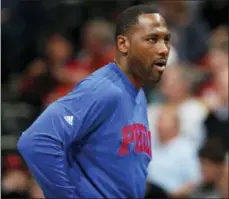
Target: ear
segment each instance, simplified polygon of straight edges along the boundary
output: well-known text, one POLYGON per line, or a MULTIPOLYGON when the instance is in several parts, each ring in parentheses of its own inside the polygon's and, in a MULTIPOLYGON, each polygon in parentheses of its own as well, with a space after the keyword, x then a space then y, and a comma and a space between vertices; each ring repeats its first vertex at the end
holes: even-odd
POLYGON ((117 47, 119 51, 125 54, 127 54, 129 50, 130 44, 130 43, 127 37, 125 36, 119 35, 117 38, 117 47))

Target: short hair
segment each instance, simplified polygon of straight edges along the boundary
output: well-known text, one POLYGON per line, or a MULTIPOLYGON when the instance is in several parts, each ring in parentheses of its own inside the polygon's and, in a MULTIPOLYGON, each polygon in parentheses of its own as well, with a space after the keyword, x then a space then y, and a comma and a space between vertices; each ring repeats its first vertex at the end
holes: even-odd
POLYGON ((151 5, 136 5, 138 6, 133 6, 127 9, 123 12, 122 12, 117 21, 116 29, 115 34, 115 38, 117 38, 117 36, 125 33, 134 25, 138 23, 138 17, 143 14, 156 13, 160 13, 151 5))
POLYGON ((219 164, 223 163, 226 159, 226 151, 223 145, 219 139, 210 139, 205 142, 205 143, 200 149, 198 154, 199 156, 199 158, 207 159, 214 163, 219 164))

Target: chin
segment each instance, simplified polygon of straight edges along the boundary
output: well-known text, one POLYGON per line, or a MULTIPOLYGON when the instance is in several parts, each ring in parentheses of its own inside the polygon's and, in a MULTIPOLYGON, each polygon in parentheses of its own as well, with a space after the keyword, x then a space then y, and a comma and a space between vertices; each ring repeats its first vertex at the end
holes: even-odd
POLYGON ((160 82, 161 80, 161 78, 159 78, 153 82, 155 82, 155 84, 156 84, 160 82))
POLYGON ((145 84, 151 86, 149 85, 154 85, 160 82, 160 79, 149 79, 145 81, 145 84))
POLYGON ((151 84, 156 84, 160 82, 161 78, 162 77, 157 77, 159 78, 150 78, 149 81, 151 84))

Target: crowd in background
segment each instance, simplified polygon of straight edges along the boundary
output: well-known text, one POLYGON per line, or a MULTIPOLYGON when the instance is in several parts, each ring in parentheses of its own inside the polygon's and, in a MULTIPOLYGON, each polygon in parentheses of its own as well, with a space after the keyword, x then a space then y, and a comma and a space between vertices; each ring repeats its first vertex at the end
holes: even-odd
MULTIPOLYGON (((147 191, 146 198, 184 198, 228 198, 228 160, 227 156, 229 147, 228 114, 228 1, 224 0, 187 1, 125 0, 52 0, 23 1, 17 0, 2 0, 1 15, 2 39, 1 57, 2 71, 2 135, 10 135, 19 136, 49 104, 68 93, 82 79, 107 63, 113 60, 115 48, 114 37, 115 22, 119 13, 130 6, 144 3, 150 6, 156 6, 165 18, 172 33, 171 50, 167 68, 160 83, 155 86, 148 86, 144 88, 148 99, 148 111, 150 130, 152 134, 152 151, 153 159, 148 168, 147 191)), ((42 198, 43 194, 39 187, 31 176, 23 161, 18 154, 15 149, 10 151, 2 149, 2 198, 42 198)))

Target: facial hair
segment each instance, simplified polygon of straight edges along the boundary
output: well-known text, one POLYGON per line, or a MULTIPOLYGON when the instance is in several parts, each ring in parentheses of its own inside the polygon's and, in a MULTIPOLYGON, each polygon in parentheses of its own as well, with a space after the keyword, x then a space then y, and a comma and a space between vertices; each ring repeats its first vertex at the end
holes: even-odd
POLYGON ((150 65, 150 62, 147 66, 147 64, 143 64, 140 60, 135 58, 136 57, 130 57, 128 65, 129 66, 129 70, 131 74, 137 81, 141 82, 142 85, 150 85, 158 83, 160 80, 160 78, 156 78, 153 73, 152 70, 153 69, 150 65))

